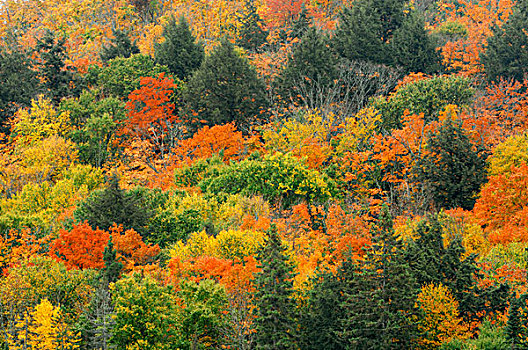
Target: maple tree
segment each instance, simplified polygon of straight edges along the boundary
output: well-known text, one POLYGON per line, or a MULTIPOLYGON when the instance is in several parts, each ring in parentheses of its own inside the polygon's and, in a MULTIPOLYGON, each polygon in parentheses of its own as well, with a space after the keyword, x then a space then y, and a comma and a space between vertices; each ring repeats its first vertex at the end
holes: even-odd
POLYGON ((110 238, 108 233, 99 229, 93 229, 86 222, 73 226, 71 231, 63 230, 59 231, 59 237, 54 241, 49 253, 56 257, 60 261, 64 261, 66 266, 70 268, 101 268, 104 266, 103 257, 104 250, 110 238))

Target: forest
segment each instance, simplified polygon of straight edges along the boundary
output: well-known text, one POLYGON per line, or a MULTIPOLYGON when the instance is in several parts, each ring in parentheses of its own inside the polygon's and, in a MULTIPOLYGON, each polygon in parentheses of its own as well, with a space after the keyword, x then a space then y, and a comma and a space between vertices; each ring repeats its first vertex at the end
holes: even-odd
POLYGON ((419 350, 528 349, 528 0, 4 0, 0 5, 0 350, 177 350, 220 349, 293 350, 415 349, 419 350))

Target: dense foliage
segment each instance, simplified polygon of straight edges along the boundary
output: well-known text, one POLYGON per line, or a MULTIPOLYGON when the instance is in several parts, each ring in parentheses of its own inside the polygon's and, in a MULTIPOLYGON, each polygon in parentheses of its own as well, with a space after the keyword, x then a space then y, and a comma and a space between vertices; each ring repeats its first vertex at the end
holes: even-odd
POLYGON ((526 349, 528 342, 528 253, 528 1, 422 0, 295 0, 109 1, 5 0, 0 7, 0 349, 154 349, 322 349, 526 349))

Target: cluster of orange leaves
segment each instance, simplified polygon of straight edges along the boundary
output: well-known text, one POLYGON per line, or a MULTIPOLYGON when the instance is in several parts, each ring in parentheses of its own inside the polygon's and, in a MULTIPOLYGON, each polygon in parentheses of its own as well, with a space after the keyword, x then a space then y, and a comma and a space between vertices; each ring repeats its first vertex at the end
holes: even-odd
POLYGON ((53 258, 64 263, 67 268, 73 268, 82 269, 91 268, 100 269, 104 267, 103 255, 111 237, 116 253, 117 259, 122 263, 125 271, 133 271, 138 267, 147 265, 154 261, 160 250, 158 245, 145 244, 139 234, 135 230, 131 229, 123 232, 123 227, 115 225, 110 228, 110 232, 99 229, 92 229, 88 223, 84 222, 79 224, 74 224, 72 229, 69 231, 63 229, 59 231, 59 236, 52 242, 49 253, 53 258))

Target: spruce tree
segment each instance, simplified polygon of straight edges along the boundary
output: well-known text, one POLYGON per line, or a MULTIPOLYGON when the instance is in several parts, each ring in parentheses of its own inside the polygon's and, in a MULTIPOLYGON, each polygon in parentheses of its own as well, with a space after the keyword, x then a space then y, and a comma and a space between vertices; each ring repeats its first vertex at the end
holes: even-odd
POLYGON ((351 8, 344 8, 340 14, 339 23, 333 39, 333 46, 340 56, 352 61, 357 60, 367 61, 375 63, 386 63, 389 61, 386 51, 386 45, 381 38, 380 34, 382 26, 374 11, 358 4, 351 8))
POLYGON ((390 42, 391 55, 393 58, 393 64, 402 67, 406 73, 413 72, 420 72, 428 74, 439 72, 441 67, 440 54, 436 51, 435 46, 425 29, 425 22, 422 14, 415 11, 408 15, 400 27, 396 29, 390 42))
POLYGON ((356 271, 348 272, 355 275, 345 293, 346 299, 340 307, 345 308, 345 315, 342 321, 343 330, 340 335, 348 348, 355 349, 409 349, 416 331, 416 327, 412 317, 416 311, 414 306, 419 287, 409 270, 409 266, 402 253, 404 246, 393 230, 392 222, 386 205, 382 210, 379 220, 372 237, 372 245, 366 254, 365 260, 360 268, 350 265, 356 271))
POLYGON ((478 148, 472 143, 459 122, 447 118, 436 133, 429 135, 427 143, 428 153, 417 164, 413 171, 416 176, 416 180, 423 183, 431 192, 436 208, 444 208, 449 209, 459 207, 469 210, 473 208, 476 196, 481 186, 486 180, 486 169, 485 154, 483 150, 478 148))
POLYGON ((493 30, 493 34, 488 40, 487 50, 482 58, 486 74, 489 80, 496 81, 501 78, 514 79, 522 82, 528 70, 528 34, 525 29, 528 28, 528 0, 518 0, 512 13, 506 22, 501 27, 495 26, 493 30))
POLYGON ((74 214, 75 218, 79 221, 87 221, 91 227, 97 227, 106 230, 113 226, 113 224, 121 225, 126 229, 134 229, 139 233, 144 234, 148 219, 151 214, 147 208, 138 199, 121 188, 119 184, 119 178, 114 174, 110 179, 106 188, 99 192, 95 192, 78 206, 74 214))
POLYGON ((47 30, 42 39, 37 39, 37 43, 36 48, 40 55, 42 62, 39 67, 38 72, 43 81, 43 85, 47 94, 57 106, 63 97, 68 97, 74 93, 71 87, 74 77, 73 71, 66 67, 67 54, 65 45, 66 41, 66 37, 56 38, 52 30, 47 30))
POLYGON ((359 0, 354 2, 352 8, 344 8, 340 15, 338 27, 335 34, 333 42, 336 50, 341 56, 350 60, 361 60, 381 64, 388 64, 392 62, 388 46, 388 42, 390 41, 395 30, 400 27, 404 19, 404 6, 407 1, 401 0, 359 0))
POLYGON ((119 57, 127 58, 134 54, 140 53, 140 51, 136 44, 136 41, 132 42, 126 32, 119 30, 113 32, 113 37, 109 45, 103 47, 100 55, 103 62, 107 62, 112 59, 119 57))
POLYGON ((523 294, 518 298, 512 296, 508 313, 508 319, 506 324, 505 331, 511 350, 526 349, 528 346, 528 333, 526 329, 527 315, 528 308, 527 307, 527 295, 523 294))
POLYGON ((337 60, 333 52, 329 47, 327 38, 314 28, 309 28, 299 44, 295 48, 291 58, 279 79, 278 94, 283 98, 287 98, 288 102, 303 103, 315 109, 315 101, 319 100, 320 94, 324 94, 328 88, 332 86, 337 76, 336 68, 337 60))
POLYGON ((256 333, 256 350, 278 350, 297 349, 296 305, 293 296, 293 284, 294 270, 285 253, 285 249, 274 225, 267 231, 266 241, 258 255, 262 271, 256 275, 255 284, 256 318, 254 322, 256 333))
POLYGON ((259 15, 253 0, 246 0, 245 5, 246 12, 244 16, 241 20, 242 25, 235 44, 249 51, 255 52, 260 51, 262 47, 267 41, 268 32, 264 29, 264 24, 261 17, 259 15))
POLYGON ((199 68, 204 58, 204 50, 203 45, 197 43, 185 18, 181 17, 178 22, 172 16, 163 29, 163 42, 155 45, 155 58, 157 63, 168 67, 169 71, 182 80, 187 79, 195 70, 199 68))
POLYGON ((265 119, 268 104, 266 98, 264 84, 258 77, 255 69, 251 66, 246 58, 241 56, 230 42, 224 40, 204 61, 200 67, 189 80, 187 87, 184 93, 184 99, 187 105, 187 114, 193 127, 199 127, 202 122, 210 126, 234 122, 242 131, 247 131, 254 122, 265 119))

